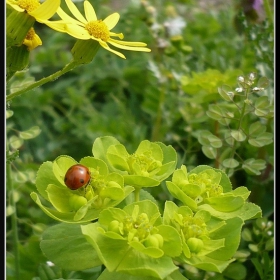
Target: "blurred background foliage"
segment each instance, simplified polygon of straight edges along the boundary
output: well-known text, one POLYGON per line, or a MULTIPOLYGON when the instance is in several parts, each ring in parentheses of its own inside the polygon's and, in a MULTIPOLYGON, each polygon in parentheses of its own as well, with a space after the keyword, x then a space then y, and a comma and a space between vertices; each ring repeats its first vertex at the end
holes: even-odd
MULTIPOLYGON (((30 192, 35 191, 35 177, 39 166, 45 161, 53 161, 58 155, 70 155, 78 161, 85 156, 91 155, 93 141, 99 136, 112 135, 125 145, 129 152, 133 152, 141 140, 160 141, 175 148, 178 154, 178 167, 184 164, 190 169, 198 165, 205 164, 217 167, 217 158, 203 152, 201 138, 205 130, 219 137, 222 132, 216 121, 206 114, 211 104, 218 104, 222 101, 218 88, 224 85, 236 89, 238 77, 255 73, 257 78, 266 77, 269 82, 265 89, 253 97, 267 96, 270 108, 266 115, 258 116, 251 114, 247 118, 248 125, 258 120, 274 136, 273 108, 274 104, 274 1, 266 1, 257 9, 253 1, 235 0, 230 1, 160 0, 141 1, 91 0, 99 18, 103 18, 114 12, 120 12, 121 18, 114 32, 124 32, 124 40, 146 42, 152 53, 125 52, 125 61, 101 48, 92 62, 81 66, 54 81, 14 99, 7 104, 6 132, 7 136, 7 157, 12 163, 7 172, 12 172, 14 191, 6 190, 6 240, 7 258, 6 267, 7 279, 14 279, 13 232, 13 213, 17 213, 18 237, 20 244, 20 266, 25 279, 94 279, 98 273, 95 269, 77 272, 62 271, 58 267, 48 265, 39 248, 40 236, 44 229, 55 223, 36 206, 29 196, 30 192)), ((242 141, 237 149, 243 160, 253 157, 266 162, 259 173, 249 173, 240 166, 231 168, 232 187, 245 186, 252 192, 248 200, 259 205, 263 211, 263 220, 246 224, 236 260, 223 274, 211 273, 187 267, 182 267, 183 274, 190 279, 273 279, 274 239, 274 142, 272 137, 258 148, 242 141)), ((75 41, 72 37, 56 32, 36 22, 35 27, 44 44, 32 51, 28 69, 16 74, 7 85, 7 92, 28 80, 38 80, 59 70, 71 60, 71 49, 75 41)), ((171 198, 164 184, 156 188, 151 188, 151 194, 162 203, 171 198)), ((83 1, 75 1, 82 12, 83 1)))

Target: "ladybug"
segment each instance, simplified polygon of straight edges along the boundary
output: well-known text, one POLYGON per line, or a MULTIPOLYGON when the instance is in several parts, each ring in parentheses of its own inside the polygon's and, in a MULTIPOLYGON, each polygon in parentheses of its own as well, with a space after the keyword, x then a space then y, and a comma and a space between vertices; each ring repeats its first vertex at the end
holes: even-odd
POLYGON ((76 190, 89 184, 91 178, 89 169, 85 166, 81 164, 77 164, 72 166, 67 170, 67 171, 64 178, 64 181, 67 187, 72 190, 76 190))

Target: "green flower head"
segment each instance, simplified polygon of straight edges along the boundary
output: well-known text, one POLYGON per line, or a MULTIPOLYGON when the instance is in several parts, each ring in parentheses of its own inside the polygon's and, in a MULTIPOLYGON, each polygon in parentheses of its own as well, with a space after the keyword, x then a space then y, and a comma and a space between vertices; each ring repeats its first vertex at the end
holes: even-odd
POLYGON ((199 210, 195 213, 187 206, 178 207, 175 203, 168 201, 165 204, 163 219, 164 224, 170 225, 176 229, 180 234, 182 241, 183 250, 181 256, 177 258, 178 261, 186 263, 205 270, 220 272, 224 270, 226 266, 234 260, 232 257, 238 248, 241 235, 241 228, 244 223, 242 219, 238 217, 233 218, 226 221, 222 221, 212 216, 210 212, 203 210, 199 210))
POLYGON ((123 175, 126 184, 131 185, 137 188, 158 186, 162 181, 172 174, 175 169, 177 161, 177 155, 175 150, 171 146, 167 146, 160 142, 151 142, 147 140, 141 141, 134 153, 129 153, 123 145, 113 137, 107 137, 97 138, 93 145, 93 153, 96 157, 104 160, 112 170, 123 175), (105 151, 101 153, 100 151, 105 151))
POLYGON ((109 173, 106 163, 101 160, 90 157, 85 157, 79 162, 88 169, 90 173, 90 179, 85 185, 75 189, 71 189, 65 185, 65 175, 68 169, 77 163, 74 159, 68 156, 60 156, 53 162, 46 162, 42 164, 37 174, 36 183, 37 188, 41 196, 51 204, 52 208, 47 207, 43 205, 39 197, 34 191, 31 195, 33 199, 46 214, 57 220, 72 223, 81 223, 97 219, 99 214, 102 209, 119 204, 127 195, 133 191, 132 187, 124 187, 124 181, 122 175, 115 173, 109 173))
POLYGON ((173 173, 172 180, 166 182, 169 192, 176 198, 183 202, 187 206, 194 211, 202 210, 206 210, 216 217, 224 220, 238 216, 245 220, 255 218, 261 216, 261 209, 256 205, 246 201, 250 194, 250 191, 245 187, 239 187, 233 190, 229 177, 222 171, 205 165, 197 167, 190 172, 187 172, 187 168, 183 165, 180 169, 178 169, 173 173))
POLYGON ((161 273, 159 267, 166 264, 166 269, 165 273, 173 272, 174 266, 172 262, 172 257, 179 256, 182 250, 181 241, 179 234, 176 229, 168 225, 163 225, 161 215, 156 204, 148 200, 142 201, 133 203, 121 209, 111 207, 106 209, 101 212, 97 223, 82 226, 82 232, 98 253, 100 259, 109 271, 116 271, 134 274, 140 271, 147 275, 156 276, 161 273))

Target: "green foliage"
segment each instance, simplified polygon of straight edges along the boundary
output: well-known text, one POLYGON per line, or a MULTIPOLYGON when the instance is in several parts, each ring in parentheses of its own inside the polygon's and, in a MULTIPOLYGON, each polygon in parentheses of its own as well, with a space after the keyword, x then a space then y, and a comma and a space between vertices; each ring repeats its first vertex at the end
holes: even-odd
POLYGON ((52 262, 57 263, 66 268, 70 265, 72 270, 82 270, 103 264, 108 271, 135 276, 139 275, 163 279, 172 275, 178 267, 173 262, 188 264, 203 270, 222 273, 228 265, 234 261, 233 255, 238 248, 241 237, 241 229, 246 220, 261 217, 261 210, 257 205, 247 202, 250 193, 244 186, 233 190, 228 176, 223 171, 206 166, 198 166, 188 174, 185 166, 175 170, 177 159, 173 149, 159 142, 153 143, 147 140, 141 141, 135 152, 130 155, 123 144, 110 135, 95 139, 92 150, 95 156, 82 158, 79 163, 87 167, 90 171, 91 179, 88 184, 76 190, 71 190, 65 185, 64 177, 70 166, 78 163, 70 156, 60 156, 52 162, 44 162, 37 172, 36 183, 38 191, 43 198, 50 202, 51 206, 47 207, 43 205, 37 193, 32 192, 31 197, 46 214, 57 221, 72 224, 82 224, 80 228, 59 225, 45 235, 41 245, 42 250, 52 262), (139 200, 139 189, 146 187, 157 186, 172 174, 172 181, 166 181, 167 187, 173 197, 181 200, 184 206, 178 207, 173 201, 166 201, 162 214, 157 204, 149 199, 139 200), (66 261, 70 256, 75 260, 77 252, 77 239, 80 246, 92 245, 94 252, 93 261, 74 265, 66 261), (130 203, 125 199, 133 191, 135 195, 135 201, 130 203), (58 251, 67 246, 66 254, 59 255, 57 260, 58 251), (60 241, 65 234, 65 230, 72 238, 60 241), (85 236, 89 244, 80 239, 81 234, 85 236), (121 201, 126 202, 122 208, 118 208, 121 201))

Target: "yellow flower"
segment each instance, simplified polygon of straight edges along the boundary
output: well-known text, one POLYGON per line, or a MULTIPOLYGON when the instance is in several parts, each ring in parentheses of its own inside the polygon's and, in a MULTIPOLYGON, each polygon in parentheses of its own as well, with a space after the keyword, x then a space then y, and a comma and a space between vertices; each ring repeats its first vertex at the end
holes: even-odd
POLYGON ((85 18, 71 0, 65 0, 68 7, 71 12, 76 19, 73 18, 68 15, 60 8, 57 11, 57 13, 62 20, 58 21, 49 21, 43 22, 47 25, 57 31, 65 32, 74 37, 78 39, 85 40, 92 39, 98 41, 101 46, 105 49, 125 59, 125 56, 121 53, 111 48, 108 44, 120 49, 134 51, 149 52, 152 51, 148 48, 146 48, 146 44, 141 42, 132 42, 117 40, 111 37, 117 37, 122 40, 125 36, 121 33, 115 33, 110 31, 115 27, 119 20, 120 16, 117 12, 110 15, 103 20, 97 19, 95 11, 89 1, 85 0, 84 3, 85 18))
POLYGON ((28 14, 36 19, 36 21, 41 23, 46 20, 52 17, 60 6, 60 0, 47 0, 43 3, 42 4, 37 0, 6 0, 7 4, 8 4, 14 9, 19 12, 27 12, 28 14))
POLYGON ((33 50, 35 48, 40 45, 42 45, 42 42, 40 38, 35 32, 34 28, 32 26, 28 32, 23 42, 23 44, 27 46, 29 51, 33 50))

